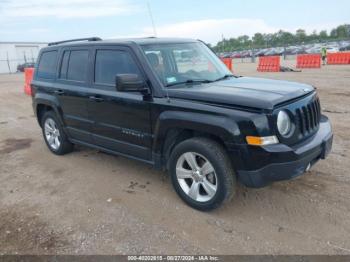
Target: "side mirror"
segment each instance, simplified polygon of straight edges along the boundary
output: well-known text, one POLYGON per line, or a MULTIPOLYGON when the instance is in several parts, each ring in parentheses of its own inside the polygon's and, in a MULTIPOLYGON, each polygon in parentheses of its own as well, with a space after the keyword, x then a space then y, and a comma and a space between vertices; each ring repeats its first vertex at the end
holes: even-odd
POLYGON ((137 74, 117 74, 116 77, 116 87, 117 91, 124 92, 139 92, 143 93, 145 89, 149 90, 146 88, 146 84, 144 80, 140 78, 137 74))

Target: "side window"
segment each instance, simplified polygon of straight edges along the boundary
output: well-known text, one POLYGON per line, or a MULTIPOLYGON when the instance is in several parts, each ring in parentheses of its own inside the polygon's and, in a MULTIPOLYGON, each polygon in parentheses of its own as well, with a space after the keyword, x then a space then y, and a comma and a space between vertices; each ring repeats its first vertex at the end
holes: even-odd
POLYGON ((140 75, 140 72, 135 62, 129 53, 124 51, 112 50, 97 50, 96 54, 95 69, 95 83, 109 85, 115 85, 115 76, 118 74, 136 74, 140 75))
POLYGON ((84 82, 87 80, 88 66, 89 60, 88 62, 88 57, 89 51, 87 50, 73 50, 69 51, 69 50, 64 52, 62 60, 59 78, 62 79, 75 81, 84 82))
POLYGON ((84 82, 87 80, 88 66, 88 57, 89 51, 87 50, 72 50, 70 51, 64 51, 60 72, 59 76, 61 80, 62 79, 75 81, 84 82))
POLYGON ((56 71, 57 55, 57 51, 50 51, 46 52, 43 52, 40 58, 40 60, 38 66, 38 71, 37 75, 39 78, 50 79, 54 79, 55 77, 56 71))

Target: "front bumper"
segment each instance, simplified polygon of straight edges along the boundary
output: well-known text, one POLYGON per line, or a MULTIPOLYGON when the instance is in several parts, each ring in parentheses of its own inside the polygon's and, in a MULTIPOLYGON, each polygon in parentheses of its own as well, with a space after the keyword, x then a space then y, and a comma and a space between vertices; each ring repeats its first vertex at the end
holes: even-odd
POLYGON ((322 116, 319 129, 316 134, 301 143, 291 147, 283 144, 279 144, 260 147, 246 146, 240 149, 239 152, 242 160, 241 167, 237 172, 238 178, 240 182, 249 187, 254 187, 256 188, 265 186, 274 181, 287 180, 302 175, 308 167, 314 165, 319 159, 325 159, 331 150, 333 138, 333 135, 330 123, 326 116, 322 116))

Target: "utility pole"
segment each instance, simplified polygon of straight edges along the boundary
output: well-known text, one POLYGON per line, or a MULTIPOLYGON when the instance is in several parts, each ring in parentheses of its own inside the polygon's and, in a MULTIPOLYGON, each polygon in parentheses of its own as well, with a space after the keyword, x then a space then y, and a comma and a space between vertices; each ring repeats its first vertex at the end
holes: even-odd
POLYGON ((10 75, 11 73, 10 63, 8 53, 8 51, 7 54, 7 62, 10 75))
POLYGON ((223 48, 223 52, 225 52, 225 39, 223 34, 222 33, 222 38, 223 48))
POLYGON ((157 33, 153 17, 151 7, 148 1, 147 2, 147 6, 148 10, 152 25, 153 29, 154 36, 157 37, 157 33))
POLYGON ((33 50, 31 48, 30 52, 31 51, 32 62, 34 63, 34 61, 33 50))

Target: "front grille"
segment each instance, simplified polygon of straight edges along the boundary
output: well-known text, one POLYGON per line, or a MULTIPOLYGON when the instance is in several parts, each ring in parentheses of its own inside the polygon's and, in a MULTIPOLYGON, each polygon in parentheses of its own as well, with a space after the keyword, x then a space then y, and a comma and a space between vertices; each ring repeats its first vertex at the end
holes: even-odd
POLYGON ((296 109, 297 126, 298 126, 301 136, 306 136, 311 133, 312 133, 318 129, 320 121, 321 116, 321 112, 320 103, 318 97, 311 102, 309 103, 308 104, 296 109))

